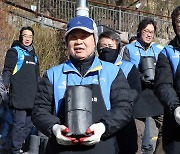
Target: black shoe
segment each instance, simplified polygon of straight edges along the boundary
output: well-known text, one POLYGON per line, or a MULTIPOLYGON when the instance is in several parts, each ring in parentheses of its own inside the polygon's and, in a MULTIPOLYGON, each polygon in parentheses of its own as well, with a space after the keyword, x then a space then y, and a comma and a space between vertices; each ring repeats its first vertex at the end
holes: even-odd
POLYGON ((142 154, 153 154, 154 148, 153 150, 153 145, 150 145, 149 148, 142 148, 141 151, 142 154))

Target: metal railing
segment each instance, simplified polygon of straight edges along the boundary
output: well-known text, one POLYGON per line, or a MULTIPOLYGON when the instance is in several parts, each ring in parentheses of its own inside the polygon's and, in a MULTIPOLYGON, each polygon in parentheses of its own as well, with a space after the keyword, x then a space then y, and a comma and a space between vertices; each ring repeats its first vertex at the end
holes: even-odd
MULTIPOLYGON (((96 21, 97 25, 105 25, 113 29, 117 30, 121 32, 128 32, 129 36, 136 34, 137 27, 140 21, 144 18, 148 16, 153 18, 157 23, 157 30, 156 37, 158 37, 164 39, 172 39, 174 36, 174 34, 170 18, 169 17, 157 15, 150 13, 128 9, 112 6, 114 5, 103 5, 103 7, 100 3, 96 3, 91 0, 89 0, 89 17, 90 17, 96 21)), ((71 18, 75 16, 76 10, 76 2, 72 0, 31 0, 33 5, 37 5, 37 11, 40 13, 54 17, 65 21, 69 21, 71 18)), ((16 3, 19 0, 10 0, 16 3)), ((23 3, 20 4, 23 5, 23 3)))
MULTIPOLYGON (((172 39, 173 35, 173 30, 170 18, 168 17, 156 15, 149 13, 150 14, 143 12, 132 10, 127 10, 123 9, 120 7, 116 7, 112 5, 102 6, 96 4, 89 1, 89 16, 94 19, 98 26, 99 25, 105 25, 121 32, 128 32, 129 35, 136 34, 137 27, 140 21, 144 18, 148 16, 153 18, 157 23, 157 30, 156 37, 162 38, 165 39, 172 39)), ((41 0, 40 7, 40 11, 43 12, 49 11, 54 17, 61 19, 68 20, 75 16, 76 4, 76 2, 68 0, 58 0, 54 1, 50 0, 41 0)))

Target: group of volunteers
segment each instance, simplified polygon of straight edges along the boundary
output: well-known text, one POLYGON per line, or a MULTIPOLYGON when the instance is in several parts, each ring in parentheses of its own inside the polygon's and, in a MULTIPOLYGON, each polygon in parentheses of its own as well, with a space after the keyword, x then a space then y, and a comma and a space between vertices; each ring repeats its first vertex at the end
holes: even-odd
POLYGON ((137 28, 137 35, 134 41, 127 44, 121 49, 121 40, 119 34, 112 30, 107 30, 99 34, 96 24, 93 19, 85 16, 77 16, 73 18, 68 22, 65 34, 65 41, 69 57, 68 60, 45 71, 42 77, 40 77, 39 68, 39 61, 33 45, 34 31, 30 26, 21 28, 18 40, 14 41, 11 47, 7 52, 0 82, 0 101, 7 104, 12 113, 11 144, 9 153, 14 154, 80 154, 141 154, 144 134, 147 120, 150 116, 154 121, 158 130, 158 136, 155 149, 153 149, 154 154, 180 154, 180 5, 173 10, 171 16, 175 37, 169 44, 164 47, 159 44, 153 42, 155 34, 158 29, 154 20, 148 17, 143 19, 139 24, 137 28), (35 148, 44 142, 44 137, 47 137, 43 152, 35 148), (31 145, 25 150, 23 148, 28 138, 31 145), (32 133, 36 134, 36 138, 32 138, 32 133))

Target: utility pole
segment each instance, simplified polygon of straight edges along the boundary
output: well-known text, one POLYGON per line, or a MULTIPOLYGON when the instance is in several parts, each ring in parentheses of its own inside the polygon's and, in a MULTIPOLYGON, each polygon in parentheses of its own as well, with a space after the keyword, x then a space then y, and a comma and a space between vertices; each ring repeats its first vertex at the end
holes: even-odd
POLYGON ((88 2, 87 0, 77 0, 76 5, 76 16, 85 16, 89 17, 89 13, 88 2))
POLYGON ((40 0, 38 0, 37 3, 37 12, 40 13, 40 8, 41 10, 40 5, 40 0))

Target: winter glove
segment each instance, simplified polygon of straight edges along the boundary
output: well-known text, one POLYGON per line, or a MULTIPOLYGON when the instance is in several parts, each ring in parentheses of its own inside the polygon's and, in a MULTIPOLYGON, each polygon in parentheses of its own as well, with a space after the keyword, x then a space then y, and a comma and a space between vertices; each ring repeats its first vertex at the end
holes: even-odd
POLYGON ((67 127, 63 125, 55 124, 52 129, 53 133, 56 137, 57 143, 63 145, 73 145, 79 141, 77 140, 75 139, 77 138, 67 137, 64 135, 62 135, 68 133, 68 131, 69 131, 67 127))
POLYGON ((8 99, 7 91, 6 88, 3 83, 2 75, 0 75, 0 95, 2 96, 0 96, 2 100, 7 101, 8 99))
POLYGON ((180 106, 176 108, 174 112, 174 114, 176 122, 180 125, 180 106))
POLYGON ((151 84, 151 81, 147 80, 145 76, 146 75, 140 74, 140 80, 145 84, 151 84))
POLYGON ((93 145, 99 142, 100 142, 101 137, 102 135, 105 131, 105 125, 101 122, 99 123, 97 123, 92 125, 88 128, 86 132, 87 134, 91 134, 92 132, 92 135, 90 137, 80 138, 79 141, 81 144, 91 146, 89 145, 93 145))

